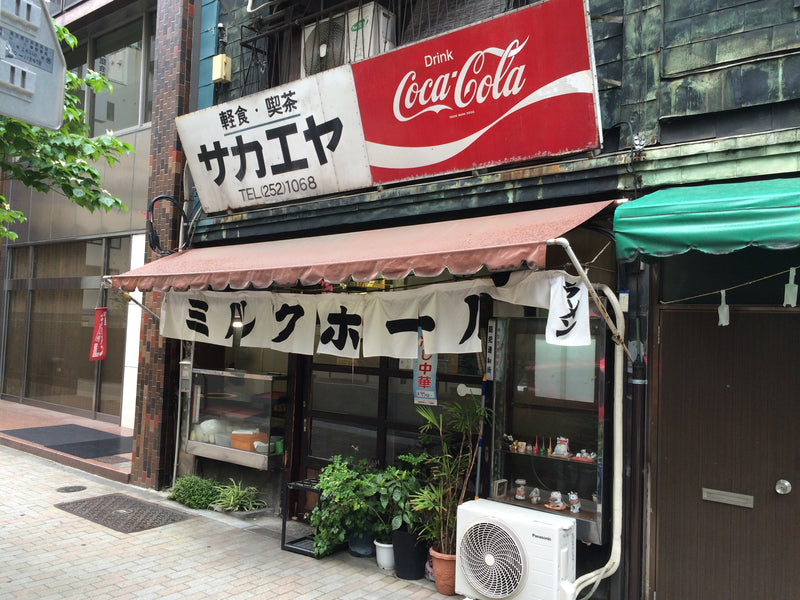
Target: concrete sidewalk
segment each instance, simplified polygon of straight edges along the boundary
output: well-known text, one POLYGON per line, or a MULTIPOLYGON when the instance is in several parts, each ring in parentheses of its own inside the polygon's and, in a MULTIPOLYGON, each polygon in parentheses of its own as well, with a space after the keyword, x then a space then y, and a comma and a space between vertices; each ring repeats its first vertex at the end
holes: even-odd
POLYGON ((382 599, 443 599, 429 580, 404 581, 377 567, 374 558, 355 558, 344 552, 319 560, 280 549, 280 519, 270 516, 248 521, 210 511, 194 511, 166 499, 167 494, 120 483, 8 447, 0 446, 0 598, 49 600, 76 599, 250 599, 382 599), (58 508, 56 504, 120 493, 153 505, 159 511, 166 507, 191 518, 132 533, 123 533, 58 508))

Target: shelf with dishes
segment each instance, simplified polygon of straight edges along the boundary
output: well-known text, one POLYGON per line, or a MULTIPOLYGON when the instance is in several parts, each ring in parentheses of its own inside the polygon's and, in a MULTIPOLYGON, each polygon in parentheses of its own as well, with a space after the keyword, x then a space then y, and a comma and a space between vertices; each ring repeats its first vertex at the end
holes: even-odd
POLYGON ((283 379, 277 376, 249 374, 233 371, 217 371, 194 369, 192 395, 186 431, 185 450, 191 454, 264 470, 283 465, 283 411, 276 408, 285 405, 285 392, 275 388, 275 382, 283 379))

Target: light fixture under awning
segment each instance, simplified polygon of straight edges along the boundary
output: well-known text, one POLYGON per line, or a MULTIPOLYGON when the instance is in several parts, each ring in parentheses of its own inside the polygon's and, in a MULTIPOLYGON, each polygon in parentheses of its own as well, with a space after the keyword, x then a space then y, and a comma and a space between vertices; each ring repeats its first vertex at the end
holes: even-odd
POLYGON ((446 270, 455 275, 472 275, 485 266, 491 271, 513 270, 523 265, 544 267, 547 239, 558 237, 588 220, 610 205, 612 200, 592 203, 398 227, 293 239, 197 248, 164 257, 122 274, 111 276, 112 287, 128 291, 207 289, 220 290, 227 289, 266 288, 273 284, 285 286, 316 284, 323 280, 329 283, 374 280, 380 275, 388 279, 400 279, 412 273, 426 277, 439 275, 446 270))
POLYGON ((661 257, 682 254, 692 249, 711 254, 726 254, 752 245, 773 249, 785 249, 800 245, 800 179, 777 179, 736 183, 680 187, 660 190, 618 207, 614 216, 614 227, 618 259, 625 262, 633 260, 639 255, 661 257))

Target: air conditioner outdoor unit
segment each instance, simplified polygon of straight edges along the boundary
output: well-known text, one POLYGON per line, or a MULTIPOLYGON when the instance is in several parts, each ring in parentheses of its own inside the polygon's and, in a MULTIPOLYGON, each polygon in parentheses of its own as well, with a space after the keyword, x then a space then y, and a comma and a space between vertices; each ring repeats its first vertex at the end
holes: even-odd
POLYGON ((358 7, 320 20, 304 28, 303 33, 301 59, 301 77, 306 77, 334 67, 371 57, 395 48, 395 15, 376 2, 369 2, 358 7))
POLYGON ((517 597, 526 600, 571 600, 575 598, 575 573, 576 521, 572 518, 483 499, 477 499, 459 505, 457 519, 456 568, 455 592, 472 599, 489 600, 517 597))

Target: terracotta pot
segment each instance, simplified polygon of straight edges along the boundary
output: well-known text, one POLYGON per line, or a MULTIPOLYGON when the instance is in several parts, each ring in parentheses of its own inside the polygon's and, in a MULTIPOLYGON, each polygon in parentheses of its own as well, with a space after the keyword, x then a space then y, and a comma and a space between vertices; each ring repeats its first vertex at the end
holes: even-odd
POLYGON ((456 555, 442 554, 432 549, 431 548, 430 553, 432 559, 435 585, 438 592, 443 595, 455 595, 455 579, 456 555))

